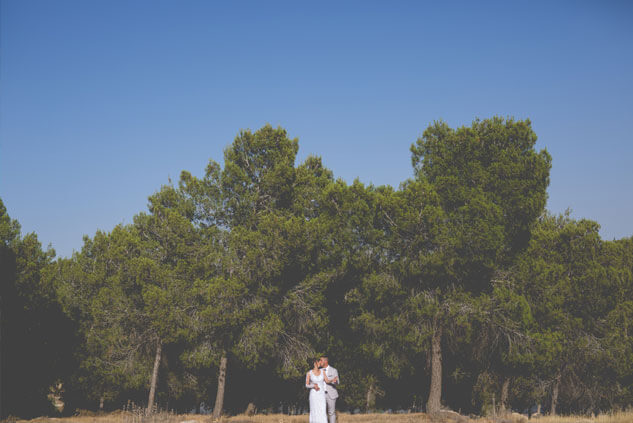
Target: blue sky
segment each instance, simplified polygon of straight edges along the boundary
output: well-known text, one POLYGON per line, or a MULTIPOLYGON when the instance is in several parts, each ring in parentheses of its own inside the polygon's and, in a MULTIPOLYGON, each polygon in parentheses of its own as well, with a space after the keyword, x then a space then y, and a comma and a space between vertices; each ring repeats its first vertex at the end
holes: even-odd
POLYGON ((108 230, 146 208, 147 196, 185 169, 200 176, 209 158, 221 161, 223 150, 242 128, 256 129, 267 123, 285 128, 300 141, 299 161, 311 154, 318 154, 339 178, 395 186, 412 175, 409 147, 433 120, 443 119, 453 126, 469 125, 475 117, 506 116, 531 119, 539 139, 537 148, 547 148, 553 157, 548 208, 557 213, 571 207, 574 216, 598 220, 606 240, 633 235, 633 2, 529 1, 356 2, 258 1, 58 1, 0 0, 0 195, 12 217, 19 220, 25 233, 35 231, 45 245, 49 243, 64 257, 81 248, 83 235, 108 230))

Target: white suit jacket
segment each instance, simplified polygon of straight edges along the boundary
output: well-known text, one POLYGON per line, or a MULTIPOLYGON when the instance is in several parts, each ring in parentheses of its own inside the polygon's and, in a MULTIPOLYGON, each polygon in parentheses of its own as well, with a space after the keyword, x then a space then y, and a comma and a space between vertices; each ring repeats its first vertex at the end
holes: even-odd
POLYGON ((337 380, 335 383, 330 383, 326 384, 325 392, 326 390, 326 396, 332 399, 338 398, 338 393, 336 387, 340 382, 340 379, 337 370, 331 366, 326 367, 328 368, 323 369, 325 372, 325 374, 329 380, 334 379, 336 376, 337 380))

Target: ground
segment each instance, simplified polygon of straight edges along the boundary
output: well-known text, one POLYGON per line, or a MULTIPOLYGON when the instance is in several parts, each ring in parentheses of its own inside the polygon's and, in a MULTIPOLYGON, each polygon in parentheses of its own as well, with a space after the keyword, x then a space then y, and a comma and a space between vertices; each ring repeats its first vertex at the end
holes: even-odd
MULTIPOLYGON (((478 423, 528 423, 527 417, 516 414, 506 416, 469 418, 452 412, 444 412, 440 415, 433 417, 423 413, 397 414, 353 414, 339 413, 338 423, 465 423, 469 422, 478 423)), ((213 423, 212 417, 205 415, 178 415, 167 413, 160 413, 150 416, 145 416, 139 413, 127 412, 117 412, 106 414, 99 414, 87 413, 68 418, 51 418, 43 417, 31 420, 17 420, 16 423, 213 423)), ((633 412, 594 416, 545 416, 538 418, 533 418, 528 422, 545 423, 633 423, 633 412)), ((291 416, 279 414, 271 415, 257 415, 251 416, 241 415, 221 418, 219 423, 308 423, 308 415, 291 416)))

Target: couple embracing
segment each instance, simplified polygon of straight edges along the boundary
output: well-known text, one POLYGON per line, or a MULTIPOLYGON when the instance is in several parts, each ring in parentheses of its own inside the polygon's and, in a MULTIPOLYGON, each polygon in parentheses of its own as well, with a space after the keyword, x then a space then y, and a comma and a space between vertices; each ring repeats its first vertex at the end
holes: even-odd
POLYGON ((322 357, 313 359, 311 364, 313 367, 306 376, 306 388, 310 390, 309 397, 310 412, 309 423, 336 423, 335 405, 338 394, 336 387, 339 383, 339 378, 337 370, 329 365, 329 361, 327 356, 320 356, 322 357))

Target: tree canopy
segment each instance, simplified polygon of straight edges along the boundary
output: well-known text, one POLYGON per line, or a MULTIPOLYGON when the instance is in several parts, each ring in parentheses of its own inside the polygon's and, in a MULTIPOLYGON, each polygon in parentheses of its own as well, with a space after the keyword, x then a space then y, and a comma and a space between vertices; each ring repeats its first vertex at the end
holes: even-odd
POLYGON ((35 234, 23 235, 0 201, 1 320, 0 335, 1 416, 30 416, 86 409, 119 409, 132 401, 149 409, 212 410, 215 416, 251 409, 300 413, 307 405, 302 382, 309 358, 326 353, 342 375, 340 408, 349 410, 404 409, 438 412, 442 406, 483 415, 491 410, 494 394, 501 408, 525 411, 536 405, 549 413, 596 412, 629 407, 633 400, 633 238, 610 241, 600 239, 598 222, 553 215, 545 209, 551 164, 549 152, 535 150, 536 137, 529 120, 494 117, 455 129, 440 121, 431 124, 411 147, 412 175, 397 188, 338 180, 316 155, 297 163, 299 143, 282 128, 265 126, 256 131, 242 130, 225 150, 222 164, 211 159, 201 177, 184 170, 178 182, 162 186, 148 198, 148 207, 129 223, 85 237, 82 249, 69 258, 56 259, 53 249, 43 249, 35 234), (55 411, 52 398, 64 403, 63 411, 55 411))

